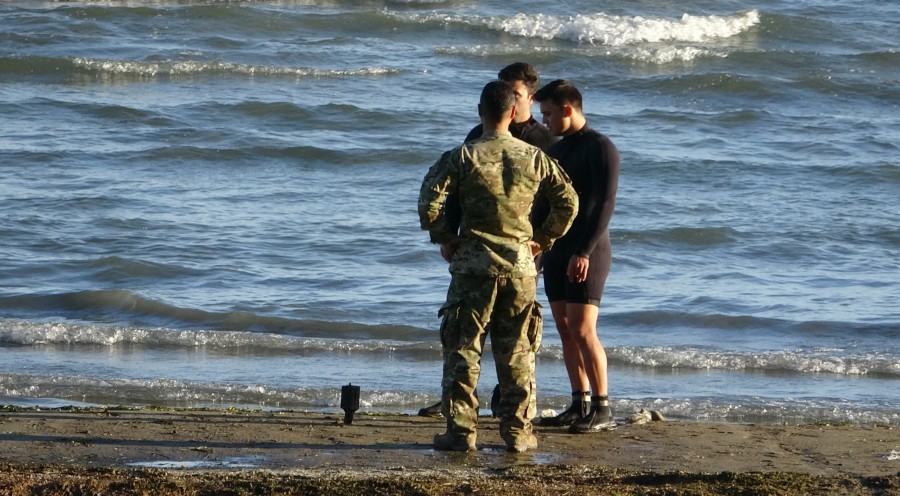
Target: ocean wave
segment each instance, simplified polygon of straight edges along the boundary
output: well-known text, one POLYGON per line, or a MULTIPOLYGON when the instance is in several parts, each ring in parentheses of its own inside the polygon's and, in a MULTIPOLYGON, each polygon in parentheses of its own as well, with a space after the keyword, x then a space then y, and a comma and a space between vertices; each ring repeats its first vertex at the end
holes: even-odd
POLYGON ((547 40, 561 40, 609 46, 620 46, 647 43, 704 43, 729 38, 750 30, 759 24, 760 16, 756 9, 744 13, 728 16, 694 16, 686 13, 679 19, 651 18, 640 16, 620 16, 601 13, 571 16, 557 16, 541 14, 527 14, 519 13, 512 16, 470 16, 440 13, 420 14, 393 14, 399 17, 406 17, 412 21, 426 23, 439 23, 445 25, 463 25, 483 27, 517 36, 547 40))
POLYGON ((489 57, 503 56, 508 57, 527 57, 531 60, 542 57, 549 57, 564 52, 568 55, 580 57, 616 57, 641 63, 660 65, 672 63, 689 62, 706 57, 712 57, 723 58, 728 56, 730 51, 726 49, 702 47, 681 47, 677 46, 645 47, 630 46, 626 47, 597 47, 583 48, 577 47, 565 49, 553 46, 534 46, 498 44, 442 47, 436 49, 436 53, 443 55, 489 57))
MULTIPOLYGON (((19 320, 0 320, 0 343, 23 344, 101 344, 110 345, 122 342, 157 344, 233 346, 248 346, 273 347, 266 342, 274 336, 315 339, 321 338, 370 341, 379 340, 402 342, 418 341, 427 336, 433 338, 433 331, 407 325, 367 324, 343 321, 327 321, 263 315, 246 311, 214 311, 180 307, 142 296, 132 291, 120 290, 98 290, 46 295, 21 295, 0 297, 0 308, 23 310, 52 319, 60 314, 77 321, 82 316, 89 320, 96 318, 98 312, 124 322, 140 322, 165 323, 179 329, 166 328, 163 324, 154 328, 74 324, 58 322, 39 322, 19 320)), ((274 347, 287 345, 279 341, 274 347)), ((309 346, 301 343, 293 346, 309 346)))
MULTIPOLYGON (((86 376, 48 376, 17 374, 0 374, 0 404, 17 406, 46 408, 115 406, 119 407, 224 408, 327 412, 340 412, 340 386, 284 388, 255 384, 213 383, 164 379, 135 380, 131 379, 102 379, 86 376)), ((898 425, 900 418, 892 404, 859 405, 852 402, 823 398, 793 399, 719 397, 669 398, 649 397, 645 398, 612 398, 611 405, 617 417, 623 418, 642 409, 661 411, 669 419, 711 422, 797 423, 824 422, 847 423, 858 425, 898 425)), ((360 412, 383 412, 412 414, 424 405, 433 403, 438 396, 419 392, 364 388, 360 395, 360 412)), ((565 406, 570 400, 566 397, 540 396, 539 409, 565 406)), ((490 413, 483 409, 482 414, 490 413)))
POLYGON ((861 61, 893 72, 900 63, 900 49, 894 48, 864 53, 854 56, 861 61))
POLYGON ((203 62, 193 61, 137 62, 133 61, 92 59, 77 57, 71 60, 75 68, 100 73, 131 75, 142 77, 154 77, 162 75, 176 76, 183 75, 226 74, 251 76, 255 75, 272 76, 292 76, 308 78, 349 77, 362 76, 379 76, 397 74, 398 70, 380 67, 349 69, 328 69, 297 67, 285 67, 243 64, 220 61, 203 62))
POLYGON ((738 352, 689 347, 642 347, 620 346, 607 349, 610 361, 626 365, 645 367, 657 370, 667 369, 749 371, 769 373, 818 374, 831 374, 845 376, 860 376, 894 378, 900 378, 900 363, 896 362, 896 356, 886 353, 872 352, 864 354, 846 354, 841 351, 813 348, 809 349, 775 350, 748 352, 738 352))
MULTIPOLYGON (((104 346, 135 345, 163 348, 216 348, 224 350, 240 350, 244 353, 262 353, 268 355, 288 355, 307 356, 317 354, 364 354, 373 355, 386 354, 424 360, 440 360, 440 351, 438 341, 433 339, 417 342, 406 342, 388 339, 352 339, 333 337, 307 338, 281 334, 246 331, 202 330, 187 330, 74 324, 55 322, 39 323, 4 320, 0 322, 0 345, 15 346, 68 345, 100 345, 104 346)), ((371 326, 372 333, 379 333, 378 326, 371 326)), ((344 326, 339 323, 326 323, 331 327, 344 326)))
MULTIPOLYGON (((285 332, 238 331, 234 330, 194 330, 74 324, 59 322, 32 322, 7 319, 0 321, 0 344, 7 346, 76 345, 141 345, 149 347, 211 348, 271 356, 288 354, 297 356, 330 355, 389 356, 408 360, 440 362, 441 357, 440 346, 433 334, 414 329, 404 332, 396 326, 371 326, 342 322, 293 322, 294 327, 307 326, 312 330, 285 332), (325 334, 309 338, 301 334, 325 334)), ((900 364, 891 353, 875 351, 854 354, 838 349, 804 348, 784 350, 736 351, 689 346, 608 346, 606 352, 613 366, 627 366, 663 372, 682 370, 718 370, 782 374, 860 376, 895 379, 900 377, 900 364)), ((561 345, 545 343, 539 353, 540 360, 562 361, 561 345)), ((485 353, 491 353, 489 343, 485 353)))
POLYGON ((383 67, 336 68, 290 67, 267 65, 258 65, 221 61, 177 61, 173 60, 148 62, 127 60, 78 57, 45 57, 34 56, 26 58, 10 57, 0 57, 0 74, 36 76, 71 77, 91 77, 97 79, 145 80, 161 77, 228 76, 268 76, 318 79, 323 78, 378 77, 394 75, 399 73, 398 69, 383 67))
POLYGON ((494 56, 521 54, 531 57, 549 55, 563 51, 578 57, 613 57, 645 64, 659 65, 690 62, 703 58, 725 58, 736 49, 732 46, 722 46, 719 41, 742 33, 760 23, 757 10, 729 17, 684 15, 680 20, 617 16, 599 14, 570 17, 519 14, 509 17, 472 17, 444 14, 436 14, 413 16, 418 22, 435 22, 447 25, 459 25, 482 27, 531 40, 544 41, 560 40, 579 43, 576 47, 540 46, 534 43, 516 44, 501 43, 484 45, 445 47, 438 49, 438 53, 451 55, 494 56))
MULTIPOLYGON (((314 409, 319 410, 339 407, 340 388, 283 388, 254 384, 209 383, 169 379, 119 379, 84 376, 43 376, 19 374, 0 374, 0 394, 7 404, 15 404, 18 398, 23 398, 29 404, 41 404, 40 398, 45 398, 58 406, 63 398, 75 399, 80 405, 157 406, 202 408, 239 406, 245 408, 261 407, 272 408, 314 409)), ((368 407, 378 401, 367 392, 360 399, 361 406, 368 407)))

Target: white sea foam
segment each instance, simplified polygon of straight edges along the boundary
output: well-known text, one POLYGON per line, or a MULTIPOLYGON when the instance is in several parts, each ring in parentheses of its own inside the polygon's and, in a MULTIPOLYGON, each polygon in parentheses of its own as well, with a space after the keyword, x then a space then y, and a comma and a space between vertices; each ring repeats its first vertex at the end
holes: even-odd
POLYGON ((377 67, 350 69, 325 69, 302 67, 286 67, 259 65, 252 65, 218 61, 185 61, 139 62, 135 61, 76 57, 71 61, 75 66, 84 69, 108 74, 131 75, 142 77, 154 77, 162 75, 176 76, 224 73, 246 75, 289 76, 317 78, 359 76, 378 76, 396 73, 395 69, 377 67))
POLYGON ((759 14, 756 9, 731 16, 694 16, 686 13, 680 19, 652 18, 637 16, 619 16, 602 13, 572 16, 558 16, 539 14, 519 14, 505 17, 499 16, 489 17, 452 15, 435 13, 418 16, 420 22, 439 22, 447 24, 463 24, 484 26, 518 36, 548 40, 555 39, 612 46, 621 46, 639 43, 686 42, 706 42, 724 39, 740 34, 759 24, 759 14))
POLYGON ((875 375, 895 376, 898 372, 897 365, 891 355, 872 352, 864 354, 847 354, 837 350, 809 349, 775 350, 748 352, 737 352, 708 349, 669 347, 637 347, 621 346, 608 349, 609 358, 630 364, 659 369, 753 370, 768 371, 795 372, 805 374, 831 374, 852 376, 875 375))
POLYGON ((644 42, 656 43, 661 42, 702 42, 726 38, 736 35, 758 24, 759 20, 758 12, 754 10, 746 13, 728 17, 716 16, 692 16, 686 13, 679 20, 633 16, 617 16, 601 13, 589 15, 579 15, 574 17, 518 14, 510 18, 490 18, 485 21, 486 25, 515 35, 548 39, 562 39, 580 42, 618 46, 644 42))
MULTIPOLYGON (((195 330, 93 325, 59 322, 28 322, 11 319, 0 319, 0 343, 31 346, 52 344, 114 346, 124 344, 164 347, 236 349, 253 350, 260 353, 350 353, 365 355, 401 354, 423 360, 434 359, 439 354, 438 343, 429 339, 404 341, 373 336, 359 340, 357 335, 342 336, 334 330, 327 331, 329 338, 291 333, 278 333, 235 330, 195 330)), ((900 366, 890 354, 871 351, 867 353, 848 353, 841 349, 811 348, 784 350, 732 351, 707 348, 667 346, 610 346, 607 350, 610 359, 630 365, 655 369, 759 371, 790 372, 804 374, 831 374, 847 376, 900 376, 900 366)), ((561 346, 546 342, 540 353, 540 358, 562 360, 561 346)), ((315 323, 310 323, 311 333, 317 333, 315 323)), ((362 327, 357 333, 365 333, 368 328, 362 327)))
MULTIPOLYGON (((461 16, 435 13, 412 18, 424 22, 438 22, 446 24, 463 24, 481 26, 526 38, 545 40, 566 40, 603 48, 603 52, 586 55, 610 55, 633 59, 642 62, 659 64, 690 61, 701 57, 726 56, 728 52, 717 47, 715 42, 735 36, 747 31, 759 24, 759 13, 755 9, 747 12, 730 16, 696 16, 685 14, 680 19, 652 18, 637 16, 619 16, 602 13, 572 16, 556 16, 540 14, 529 15, 520 13, 509 17, 493 17, 461 16), (689 44, 705 44, 700 47, 689 44), (649 44, 664 46, 645 46, 649 44)), ((473 53, 477 55, 493 55, 511 50, 509 46, 499 45, 492 47, 479 45, 467 48, 458 47, 444 49, 450 53, 473 53)))
POLYGON ((477 45, 468 45, 444 47, 436 48, 434 52, 446 55, 472 55, 482 57, 504 55, 515 55, 520 54, 526 51, 533 54, 549 54, 559 52, 559 49, 552 47, 528 47, 516 44, 479 44, 477 45))
MULTIPOLYGON (((69 405, 85 407, 107 405, 153 405, 202 408, 236 408, 338 412, 340 403, 340 382, 325 381, 314 387, 276 387, 255 383, 211 382, 171 379, 121 379, 66 375, 45 376, 20 374, 0 374, 0 404, 34 407, 57 408, 69 405)), ((899 417, 890 405, 861 406, 853 402, 837 402, 831 398, 751 398, 727 395, 720 397, 671 397, 617 398, 612 401, 614 411, 623 416, 642 409, 662 411, 666 417, 702 421, 804 423, 813 421, 846 422, 858 425, 896 425, 899 417)), ((361 403, 362 411, 395 412, 411 412, 435 400, 435 395, 414 391, 380 389, 378 382, 363 385, 361 403)), ((551 407, 565 407, 568 398, 543 396, 540 400, 541 416, 553 416, 557 410, 551 407)), ((892 451, 881 458, 886 461, 900 460, 900 453, 892 451)))
MULTIPOLYGON (((729 52, 723 49, 716 49, 687 46, 636 46, 624 47, 591 46, 586 48, 574 48, 573 52, 585 57, 599 56, 603 57, 612 56, 649 64, 664 64, 676 62, 688 62, 705 57, 726 57, 729 52)), ((522 53, 541 54, 548 54, 557 53, 561 51, 558 47, 526 47, 519 45, 510 45, 498 44, 496 45, 479 45, 443 47, 436 49, 437 53, 448 55, 466 55, 482 57, 510 55, 517 55, 522 53)))
POLYGON ((437 354, 438 343, 432 342, 406 342, 378 339, 345 339, 321 337, 304 337, 252 331, 194 330, 73 324, 61 322, 26 322, 13 319, 0 319, 0 343, 29 346, 61 344, 70 345, 92 345, 113 346, 123 344, 136 344, 149 346, 191 348, 205 347, 227 349, 240 348, 245 349, 315 353, 386 353, 405 352, 415 355, 432 356, 437 354))
POLYGON ((728 54, 725 52, 699 48, 695 47, 663 47, 650 49, 646 48, 637 48, 621 55, 625 57, 634 59, 638 61, 648 63, 663 64, 675 62, 689 62, 702 57, 724 57, 728 54))

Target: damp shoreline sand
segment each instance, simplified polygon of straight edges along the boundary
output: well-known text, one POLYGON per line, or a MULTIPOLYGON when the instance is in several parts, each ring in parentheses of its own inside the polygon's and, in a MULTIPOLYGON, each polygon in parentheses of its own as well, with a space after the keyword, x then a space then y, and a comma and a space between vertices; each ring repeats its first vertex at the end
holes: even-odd
POLYGON ((393 414, 357 414, 350 425, 343 424, 343 414, 226 410, 87 409, 24 409, 9 407, 0 412, 0 494, 68 494, 113 492, 120 494, 294 494, 374 494, 532 494, 536 492, 577 490, 581 494, 745 494, 748 487, 756 488, 754 494, 900 494, 900 430, 896 427, 816 424, 770 425, 668 421, 621 425, 614 431, 584 435, 569 435, 564 428, 536 428, 539 444, 537 451, 520 454, 507 453, 499 436, 497 419, 481 418, 477 453, 446 453, 432 450, 431 438, 444 429, 443 419, 393 414))

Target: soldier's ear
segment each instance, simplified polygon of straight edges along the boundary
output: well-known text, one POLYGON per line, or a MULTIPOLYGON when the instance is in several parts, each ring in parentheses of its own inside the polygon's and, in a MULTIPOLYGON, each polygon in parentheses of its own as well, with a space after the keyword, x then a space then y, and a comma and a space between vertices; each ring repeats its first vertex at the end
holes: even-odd
POLYGON ((509 118, 512 120, 514 120, 516 116, 517 112, 517 108, 514 106, 512 106, 509 114, 509 118))
POLYGON ((477 106, 478 117, 482 117, 482 107, 480 103, 477 106))

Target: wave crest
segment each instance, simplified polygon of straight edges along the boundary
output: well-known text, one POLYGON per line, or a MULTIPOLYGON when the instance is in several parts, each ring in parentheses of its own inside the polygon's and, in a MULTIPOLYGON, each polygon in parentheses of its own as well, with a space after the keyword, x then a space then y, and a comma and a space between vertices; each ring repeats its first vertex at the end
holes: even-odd
POLYGON ((877 353, 842 355, 832 350, 810 349, 760 351, 755 353, 730 352, 692 348, 660 347, 615 347, 608 350, 611 360, 618 361, 629 365, 647 367, 653 369, 727 370, 738 371, 754 371, 770 373, 829 374, 848 376, 868 376, 894 378, 900 377, 900 364, 894 362, 890 355, 877 353))
POLYGON ((603 13, 570 17, 548 16, 541 14, 532 16, 519 14, 507 19, 492 19, 487 22, 488 26, 516 35, 534 38, 551 39, 561 39, 586 43, 620 46, 638 43, 683 42, 703 42, 731 37, 737 35, 759 23, 759 15, 756 9, 743 14, 729 17, 715 16, 692 16, 686 13, 678 20, 637 16, 616 16, 603 13))
POLYGON ((139 61, 80 57, 33 57, 0 57, 0 74, 41 75, 57 77, 65 75, 80 77, 152 79, 158 77, 178 77, 232 75, 252 77, 260 76, 265 77, 322 78, 370 77, 390 76, 399 73, 398 69, 383 67, 340 68, 328 69, 309 67, 298 67, 244 64, 235 62, 184 60, 139 61))
POLYGON ((418 16, 419 22, 437 22, 448 25, 461 24, 472 26, 481 26, 517 36, 547 40, 562 40, 610 46, 622 46, 640 43, 663 43, 667 42, 696 43, 715 41, 738 35, 758 25, 760 18, 757 9, 731 16, 693 16, 685 13, 680 19, 650 18, 639 16, 621 16, 599 13, 587 15, 561 16, 519 13, 509 17, 462 16, 436 13, 418 16))
POLYGON ((261 65, 252 65, 220 61, 211 61, 207 62, 191 61, 138 62, 134 61, 93 59, 77 57, 71 60, 76 68, 106 73, 146 77, 209 74, 224 74, 307 77, 316 78, 333 77, 378 76, 393 74, 398 70, 379 67, 348 69, 324 69, 301 67, 285 67, 261 65))

